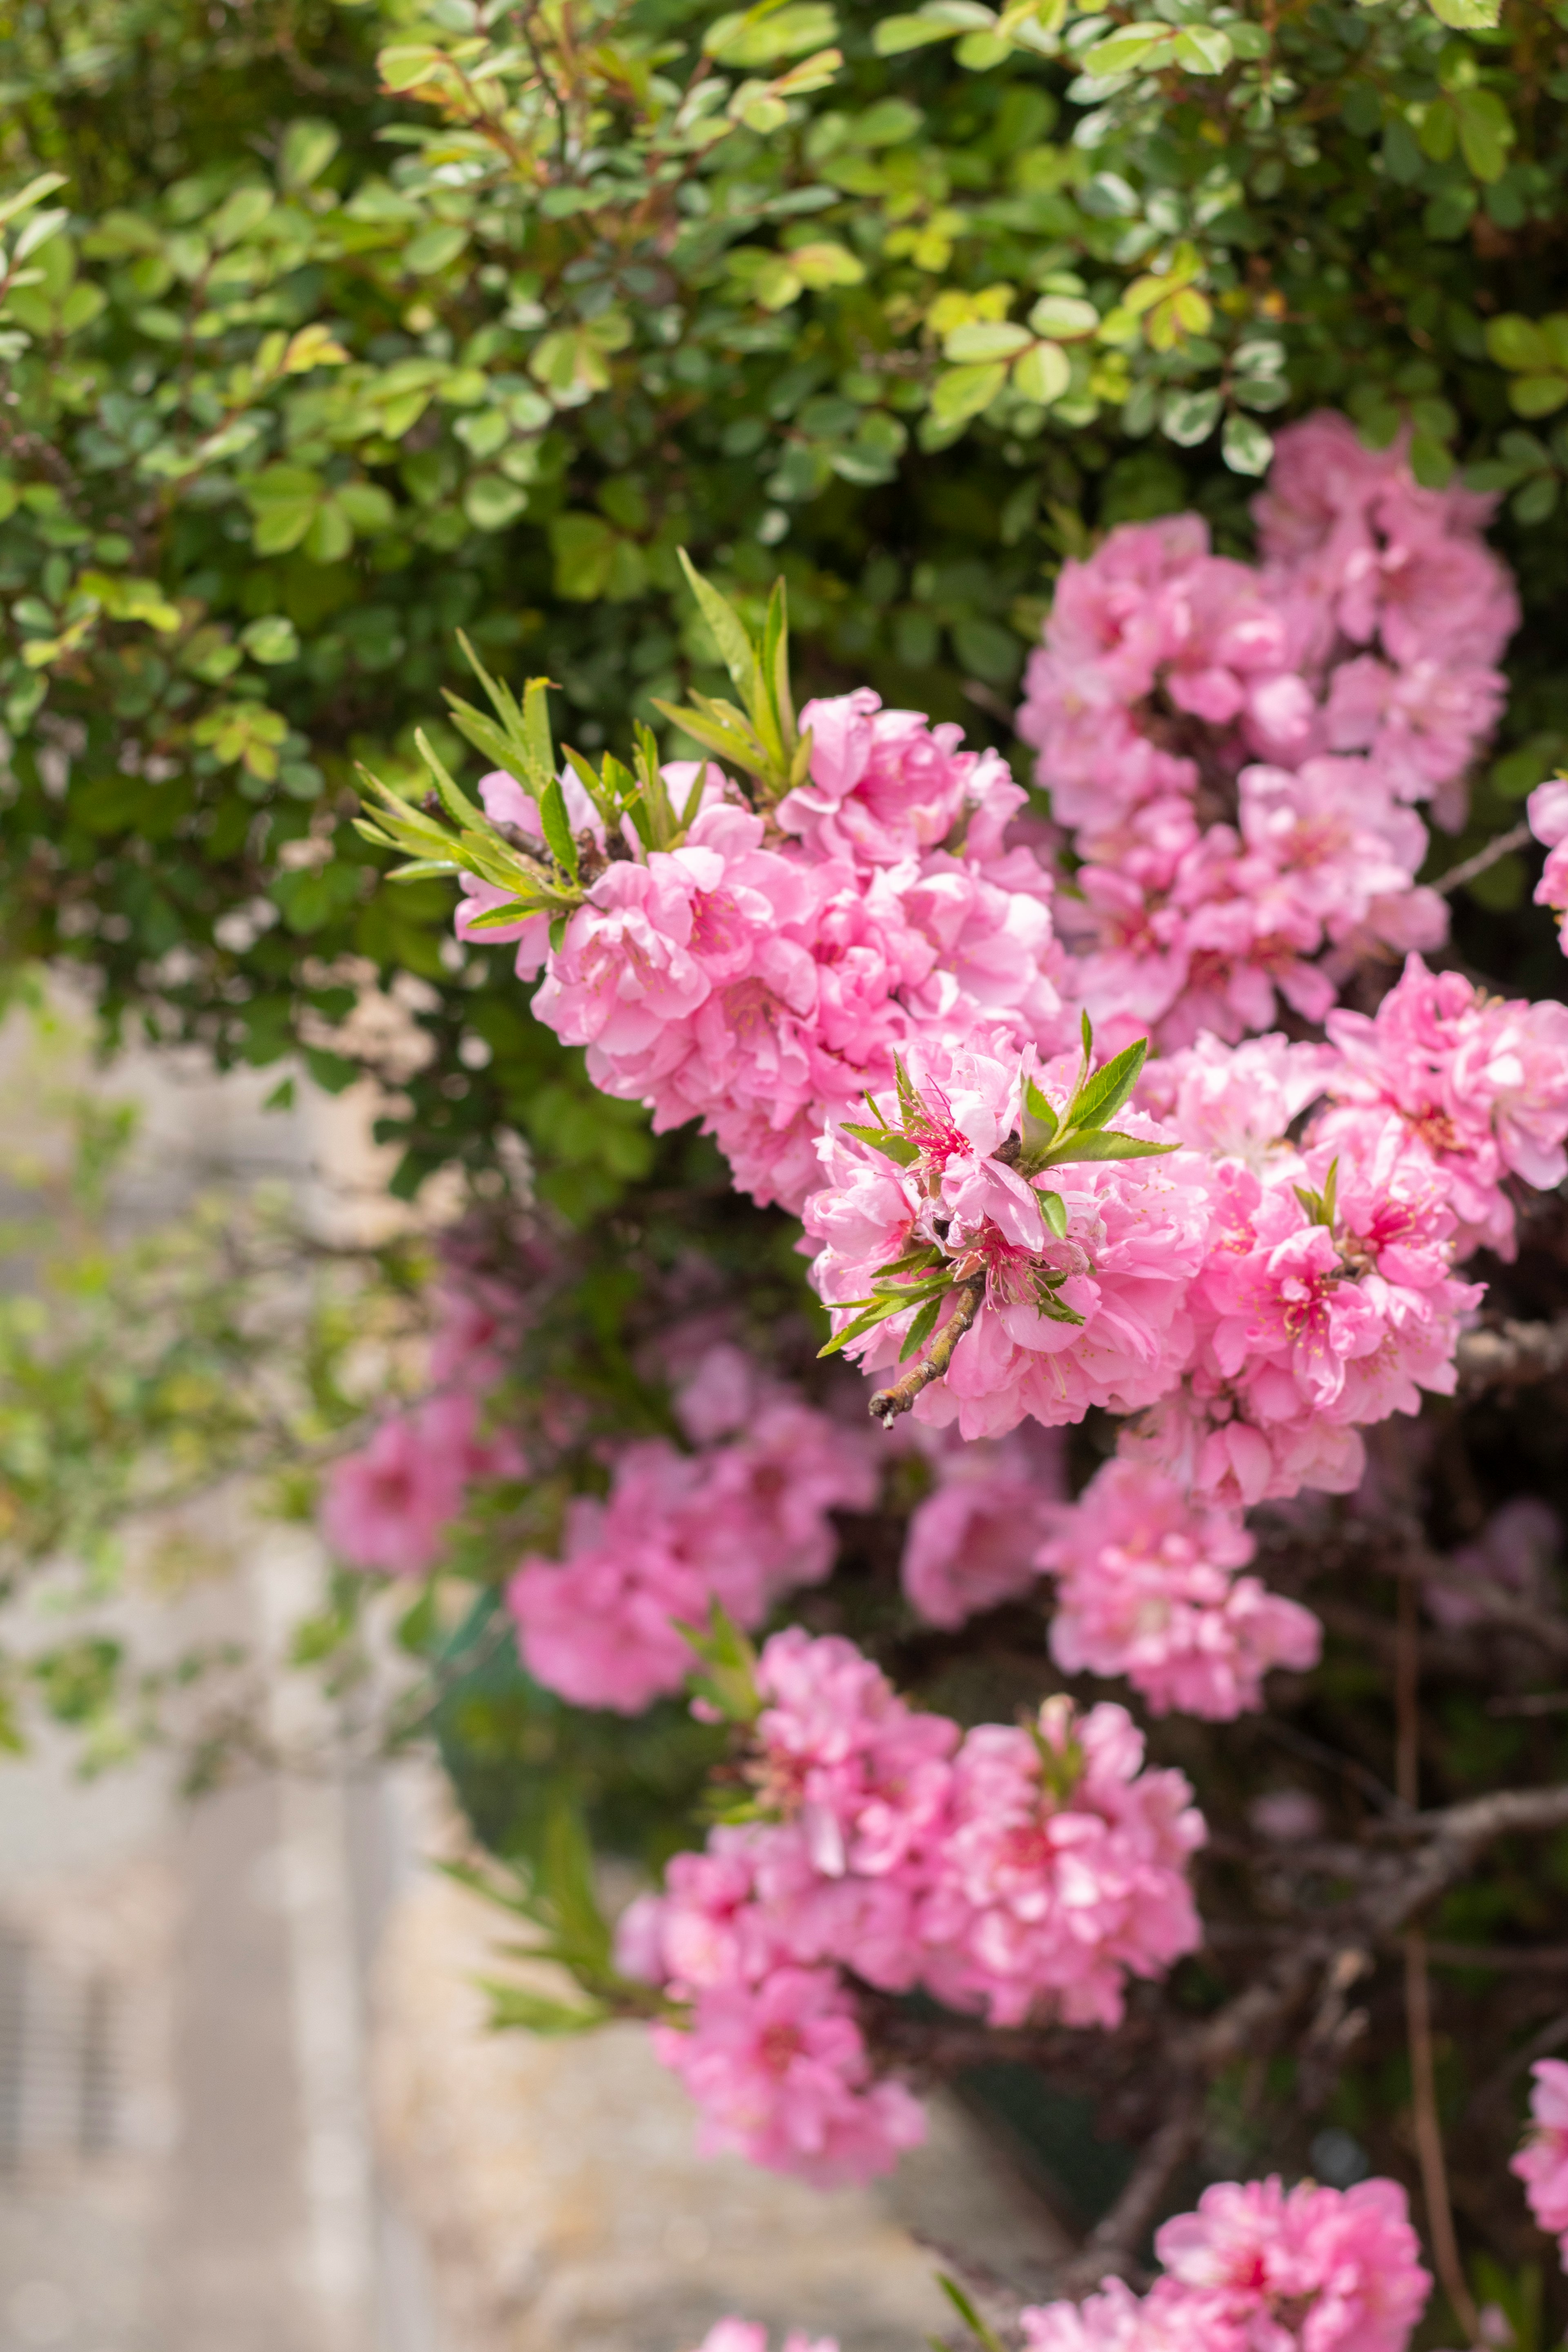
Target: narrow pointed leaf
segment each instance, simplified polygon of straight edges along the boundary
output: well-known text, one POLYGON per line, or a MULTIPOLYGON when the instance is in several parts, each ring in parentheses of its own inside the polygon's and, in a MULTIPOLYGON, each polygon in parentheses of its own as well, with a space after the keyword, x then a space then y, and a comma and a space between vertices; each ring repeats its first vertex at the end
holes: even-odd
POLYGON ((757 657, 745 627, 726 600, 697 570, 683 549, 678 551, 679 561, 720 653, 721 660, 744 704, 749 705, 756 698, 761 681, 757 657))
POLYGON ((914 1317, 900 1349, 898 1360, 901 1364, 919 1351, 934 1329, 941 1310, 942 1299, 938 1297, 926 1301, 914 1317))
POLYGON ((784 744, 794 754, 796 723, 789 673, 787 602, 786 586, 782 577, 775 582, 769 606, 764 638, 763 672, 784 744))
POLYGON ((1178 1142, 1160 1142, 1097 1129, 1085 1134, 1071 1131, 1048 1151, 1044 1164, 1053 1167, 1075 1162, 1124 1160, 1166 1155, 1182 1148, 1178 1142))
POLYGON ((656 698, 653 706, 685 733, 723 761, 745 772, 759 772, 763 762, 761 746, 748 734, 713 719, 699 710, 676 707, 656 698))
POLYGON ((1139 1039, 1117 1055, 1084 1084, 1069 1105, 1066 1115, 1068 1125, 1079 1130, 1103 1127, 1124 1105, 1133 1090, 1147 1055, 1148 1039, 1139 1039))
POLYGON ((984 2319, 964 2290, 946 2273, 937 2273, 937 2283, 964 2324, 985 2348, 985 2352, 1003 2352, 1003 2347, 994 2329, 984 2319))
POLYGON ((919 1158, 919 1148, 907 1139, 891 1130, 846 1123, 841 1131, 864 1142, 902 1166, 910 1166, 919 1158))
POLYGON ((456 823, 466 827, 480 828, 487 823, 482 810, 468 799, 455 783, 421 729, 415 731, 416 747, 431 775, 438 796, 444 807, 456 823))
POLYGON ((555 774, 556 764, 549 717, 548 692, 551 681, 540 678, 528 681, 525 690, 521 733, 536 788, 544 776, 555 774))
POLYGON ((1047 1187, 1037 1193, 1044 1221, 1054 1235, 1059 1239, 1065 1239, 1068 1232, 1068 1222, 1065 1203, 1059 1194, 1047 1187))
POLYGON ((580 871, 578 851, 572 834, 563 790, 558 779, 551 775, 536 796, 541 829, 546 845, 558 865, 575 884, 580 871))

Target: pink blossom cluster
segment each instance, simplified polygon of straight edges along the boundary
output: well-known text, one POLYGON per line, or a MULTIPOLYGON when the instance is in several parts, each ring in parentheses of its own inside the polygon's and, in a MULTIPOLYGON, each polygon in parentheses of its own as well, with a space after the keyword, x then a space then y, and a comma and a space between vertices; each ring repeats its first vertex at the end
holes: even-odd
POLYGON ((1326 1027, 1337 1057, 1327 1080, 1331 1107, 1313 1129, 1322 1142, 1373 1157, 1393 1135, 1404 1160, 1442 1178, 1457 1222, 1456 1250, 1460 1256, 1483 1244, 1507 1258, 1514 1256, 1515 1205, 1504 1187, 1510 1177, 1538 1190, 1552 1190, 1568 1175, 1568 1006, 1550 1000, 1535 1003, 1489 997, 1456 972, 1433 972, 1415 955, 1372 1017, 1342 1008, 1330 1013, 1326 1027))
POLYGON ((689 2021, 655 2028, 659 2055, 683 2077, 703 2114, 703 2145, 826 2184, 886 2169, 924 2131, 920 2108, 898 2081, 876 2073, 847 1976, 890 1993, 922 1987, 944 2002, 1008 2024, 1042 2012, 1081 2025, 1119 2022, 1126 1975, 1156 1976, 1200 1940, 1184 1864, 1205 1832, 1181 1773, 1143 1769, 1143 1739, 1121 1707, 1101 1704, 1079 1717, 1066 1698, 1048 1700, 1030 1730, 984 1725, 963 1736, 950 1718, 912 1710, 849 1643, 790 1628, 767 1642, 757 1667, 758 1712, 748 1769, 756 1818, 715 1828, 704 1850, 671 1861, 663 1895, 640 1898, 621 1923, 620 1964, 689 2006, 689 2021))
POLYGON ((1321 1628, 1308 1610, 1267 1590, 1257 1577, 1239 1574, 1257 1550, 1237 1511, 1193 1505, 1171 1479, 1143 1463, 1114 1458, 1099 1472, 1074 1506, 1058 1508, 1056 1530, 1038 1554, 1038 1563, 1057 1579, 1057 1604, 1050 1626, 1051 1654, 1065 1671, 1125 1675, 1157 1715, 1174 1709, 1222 1721, 1260 1706, 1263 1676, 1273 1666, 1306 1671, 1319 1661, 1321 1628))
POLYGON ((1510 2168, 1524 2183, 1532 2217, 1542 2230, 1558 2235, 1559 2252, 1564 2270, 1568 2272, 1568 2063, 1548 2058, 1534 2064, 1531 2100, 1532 2128, 1522 2148, 1511 2160, 1510 2168))
MULTIPOLYGON (((920 1308, 909 1307, 856 1331, 874 1284, 917 1254, 950 1276, 927 1347, 938 1347, 963 1301, 973 1318, 912 1404, 915 1417, 972 1436, 1000 1437, 1028 1414, 1047 1425, 1079 1421, 1092 1404, 1142 1418, 1129 1442, 1198 1499, 1235 1507, 1317 1486, 1341 1491, 1362 1475, 1361 1426, 1418 1408, 1420 1391, 1451 1393, 1459 1320, 1482 1294, 1453 1273, 1458 1223, 1447 1170, 1411 1147, 1407 1121, 1385 1116, 1332 1140, 1292 1144, 1274 1123, 1323 1086, 1321 1053, 1273 1037, 1238 1048, 1228 1077, 1210 1045, 1155 1065, 1148 1087, 1169 1117, 1123 1112, 1119 1137, 1134 1150, 1163 1144, 1163 1157, 1071 1159, 1026 1177, 1016 1160, 1026 1083, 1065 1120, 1072 1086, 1062 1061, 1029 1076, 1028 1059, 959 1055, 910 1066, 920 1113, 893 1156, 862 1135, 837 1133, 821 1145, 827 1184, 805 1203, 805 1233, 818 1247, 813 1276, 851 1354, 870 1370, 897 1366, 920 1308)), ((1523 1080, 1526 1128, 1562 1073, 1523 1080)), ((907 1117, 901 1106, 877 1097, 879 1117, 907 1117)))
POLYGON ((538 1681, 574 1704, 633 1714, 681 1687, 694 1663, 681 1624, 704 1624, 715 1601, 742 1628, 757 1626, 784 1591, 824 1579, 837 1549, 830 1512, 868 1509, 877 1497, 878 1466, 868 1431, 838 1423, 763 1373, 741 1349, 722 1344, 708 1349, 676 1398, 692 1451, 658 1438, 626 1444, 616 1452, 607 1497, 579 1496, 567 1504, 560 1560, 531 1553, 521 1560, 506 1591, 524 1664, 538 1681))
POLYGON ((1552 908, 1559 918, 1559 937, 1568 953, 1568 780, 1558 778, 1536 787, 1527 801, 1527 820, 1535 839, 1547 848, 1548 856, 1534 894, 1535 902, 1552 908))
MULTIPOLYGON (((658 1131, 698 1118, 728 1155, 739 1189, 796 1208, 814 1173, 814 1138, 826 1118, 847 1116, 864 1087, 890 1078, 893 1055, 922 1034, 1025 1043, 1064 1034, 1051 915, 1052 879, 1028 846, 1005 844, 1006 826, 1026 799, 996 753, 963 751, 958 727, 882 708, 876 694, 864 688, 804 709, 812 743, 808 778, 763 817, 745 807, 716 767, 705 770, 700 809, 677 848, 644 853, 632 834, 613 843, 574 776, 562 779, 571 823, 602 867, 552 950, 543 915, 479 939, 516 938, 519 975, 544 971, 532 1010, 568 1044, 585 1045, 590 1077, 606 1094, 647 1102, 658 1131)), ((498 771, 479 786, 489 816, 538 836, 538 810, 518 784, 498 771)), ((501 892, 467 876, 458 929, 504 899, 501 892)), ((664 772, 677 801, 696 784, 697 765, 675 762, 664 772)))
MULTIPOLYGON (((848 1132, 828 1133, 819 1149, 826 1182, 803 1208, 806 1237, 817 1246, 812 1277, 841 1331, 881 1270, 921 1243, 940 1249, 960 1277, 984 1276, 984 1297, 943 1378, 924 1389, 913 1411, 935 1426, 955 1422, 963 1439, 1000 1437, 1029 1414, 1047 1426, 1078 1422, 1094 1404, 1124 1413, 1155 1402, 1183 1371, 1194 1338, 1184 1297, 1204 1265, 1212 1219, 1209 1169, 1199 1154, 1072 1163, 1028 1181, 994 1154, 1016 1128, 1033 1055, 927 1052, 911 1055, 908 1068, 925 1111, 920 1152, 907 1166, 848 1132), (1049 1188, 1058 1197, 1060 1231, 1047 1224, 1038 1194, 1049 1188)), ((905 1310, 847 1346, 868 1370, 897 1364, 913 1318, 905 1310)), ((1060 1104, 1069 1088, 1070 1060, 1041 1069, 1038 1082, 1060 1104)), ((1160 1139, 1155 1123, 1131 1112, 1128 1129, 1143 1141, 1160 1139)), ((939 1339, 960 1298, 951 1291, 934 1329, 939 1339)), ((874 1097, 879 1113, 896 1117, 893 1097, 874 1097)))
POLYGON ((1027 1423, 1002 1440, 964 1444, 953 1430, 917 1429, 912 1434, 930 1462, 934 1486, 910 1514, 900 1568, 902 1589, 912 1607, 929 1622, 947 1629, 1028 1591, 1038 1579, 1037 1548, 1053 1523, 1053 1508, 1068 1497, 1061 1433, 1027 1423))
POLYGON ((508 1339, 519 1321, 519 1301, 507 1286, 449 1269, 437 1290, 428 1365, 434 1391, 415 1406, 384 1417, 364 1445, 333 1464, 325 1481, 320 1513, 322 1534, 333 1552, 350 1567, 408 1577, 424 1576, 437 1564, 447 1531, 461 1513, 469 1487, 479 1480, 518 1477, 525 1468, 523 1453, 511 1432, 484 1430, 484 1397, 500 1377, 508 1339))
POLYGON ((1435 796, 1441 821, 1462 822, 1464 772, 1501 707, 1500 654, 1518 620, 1509 575, 1479 537, 1489 502, 1462 489, 1426 490, 1415 484, 1401 447, 1369 451, 1345 418, 1321 414, 1281 433, 1268 487, 1256 503, 1261 560, 1256 567, 1213 554, 1202 518, 1189 514, 1115 529, 1089 559, 1063 567, 1044 642, 1030 661, 1018 731, 1038 750, 1037 773, 1080 864, 1058 920, 1075 954, 1075 990, 1110 1034, 1148 1030, 1163 1047, 1189 1044, 1204 1028, 1227 1039, 1269 1026, 1279 1001, 1314 1021, 1334 1002, 1341 968, 1370 950, 1429 948, 1447 936, 1442 900, 1414 884, 1427 836, 1411 804, 1435 796))
POLYGON ((1066 2301, 1024 2310, 1021 2320, 1027 2352, 1404 2352, 1431 2288, 1401 2188, 1391 2179, 1373 2179, 1343 2190, 1305 2182, 1288 2191, 1274 2176, 1263 2181, 1216 2184, 1205 2191, 1195 2211, 1168 2220, 1156 2233, 1155 2249, 1163 2271, 1142 2299, 1115 2277, 1080 2305, 1066 2301))

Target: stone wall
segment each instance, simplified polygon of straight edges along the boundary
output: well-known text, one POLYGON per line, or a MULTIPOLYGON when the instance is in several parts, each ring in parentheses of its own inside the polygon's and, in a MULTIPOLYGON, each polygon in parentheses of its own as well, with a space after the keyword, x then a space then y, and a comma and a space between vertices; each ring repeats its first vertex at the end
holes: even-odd
POLYGON ((955 2105, 934 2105, 931 2138, 885 2187, 826 2196, 732 2160, 697 2157, 693 2111, 681 2084, 655 2061, 644 2028, 629 2023, 561 2040, 489 2032, 479 1978, 505 1974, 559 1996, 563 1984, 550 1968, 498 1960, 503 1916, 447 1878, 426 1875, 402 1900, 385 1932, 379 1973, 372 2063, 382 2157, 428 2249, 447 2352, 684 2352, 725 2312, 837 2336, 847 2352, 904 2352, 952 2320, 931 2276, 939 2259, 910 2234, 953 2242, 1003 2268, 1049 2261, 1065 2242, 1047 2210, 955 2105))

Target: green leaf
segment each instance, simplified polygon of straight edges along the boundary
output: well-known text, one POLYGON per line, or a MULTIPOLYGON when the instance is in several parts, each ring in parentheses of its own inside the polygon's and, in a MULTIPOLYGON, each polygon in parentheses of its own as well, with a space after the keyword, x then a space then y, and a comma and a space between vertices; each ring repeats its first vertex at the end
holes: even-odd
POLYGON ((1028 324, 1037 335, 1058 341, 1079 340, 1098 332, 1100 315, 1092 302, 1073 296, 1048 294, 1038 299, 1029 312, 1028 324))
POLYGON ((1179 1143, 1163 1143, 1107 1131, 1093 1131, 1083 1135, 1071 1134, 1052 1149, 1045 1164, 1051 1166, 1087 1161, 1114 1161, 1166 1155, 1182 1148, 1179 1143))
POLYGON ((1031 1078, 1025 1086, 1021 1129, 1024 1154, 1026 1159, 1047 1148, 1058 1134, 1060 1123, 1053 1106, 1031 1078))
POLYGON ((1068 1221, 1065 1204, 1060 1195, 1049 1187, 1037 1192, 1045 1223, 1058 1239, 1066 1239, 1068 1232, 1068 1221))
POLYGON ((1138 1039, 1124 1049, 1090 1077, 1071 1100, 1064 1116, 1067 1128, 1079 1131, 1101 1128, 1131 1097, 1147 1055, 1148 1039, 1138 1039))
POLYGON ((845 1122, 842 1127, 843 1132, 862 1141, 905 1168, 914 1163, 920 1157, 919 1148, 914 1142, 892 1130, 845 1122))
POLYGON ((1499 26, 1500 0, 1426 0, 1431 12, 1441 23, 1456 30, 1490 29, 1499 26))
POLYGON ((503 1981, 482 1979, 478 1981, 491 2001, 489 2024, 494 2031, 520 2030, 544 2038, 556 2038, 586 2031, 604 2023, 612 2012, 602 2003, 564 2003, 503 1981))
POLYGON ((1171 26, 1159 23, 1143 23, 1122 26, 1082 53, 1080 62, 1083 71, 1100 79, 1168 61, 1176 37, 1171 26))
POLYGON ((314 184, 331 162, 341 144, 341 134, 331 122, 318 118, 298 117, 289 123, 280 144, 279 163, 279 179, 286 191, 293 194, 314 184))
POLYGON ((1517 136, 1508 110, 1496 91, 1477 88, 1452 92, 1448 100, 1458 118, 1460 145, 1466 161, 1476 178, 1488 184, 1497 182, 1506 169, 1509 151, 1517 136))
POLYGON ((1217 390, 1189 391, 1184 390, 1168 393, 1162 410, 1162 428, 1166 437, 1180 446, 1194 446, 1208 438, 1219 419, 1222 397, 1217 390))
POLYGON ((538 793, 536 802, 543 840, 557 863, 574 883, 579 879, 579 855, 571 830, 562 786, 555 775, 550 775, 538 793))
POLYGON ((1273 438, 1267 430, 1253 418, 1233 411, 1226 418, 1222 437, 1222 452, 1226 465, 1234 472, 1251 477, 1260 476, 1266 472, 1272 457, 1274 446, 1273 438))
POLYGON ((1041 341, 1015 362, 1012 373, 1013 385, 1022 397, 1042 406, 1050 406, 1068 390, 1071 381, 1071 367, 1065 352, 1054 342, 1041 341))
POLYGON ((1532 418, 1552 415, 1568 401, 1568 376, 1555 373, 1528 374, 1516 378, 1509 387, 1510 404, 1517 414, 1532 418))
POLYGON ((1019 324, 998 320, 976 320, 954 328, 944 341, 945 357, 957 362, 987 362, 1014 355, 1028 348, 1032 340, 1029 331, 1019 324))
POLYGON ((898 1361, 902 1363, 917 1353, 934 1330, 941 1311, 942 1298, 940 1295, 927 1300, 920 1308, 911 1321, 910 1328, 900 1348, 898 1361))
POLYGON ((37 175, 8 197, 0 200, 0 226, 5 225, 68 184, 68 175, 59 172, 50 171, 37 175))
POLYGON ((731 605, 693 565, 684 549, 679 549, 677 557, 729 676, 753 721, 756 715, 753 708, 761 684, 759 663, 748 633, 731 605))
POLYGON ((790 0, 790 5, 780 5, 780 0, 762 0, 762 5, 718 16, 710 26, 701 42, 705 53, 726 65, 746 68, 770 64, 826 47, 836 37, 838 26, 832 8, 817 0, 790 0))
POLYGON ((966 2292, 946 2273, 937 2273, 937 2284, 966 2326, 984 2348, 984 2352, 1003 2352, 1003 2347, 995 2332, 981 2315, 966 2292))
POLYGON ((1226 32, 1219 27, 1198 25, 1184 25, 1177 33, 1174 47, 1175 59, 1187 72, 1204 77, 1218 75, 1226 69, 1232 58, 1232 44, 1226 32))
POLYGON ((970 364, 952 367, 938 377, 931 395, 931 411, 939 425, 947 426, 963 423, 987 407, 1006 383, 1006 369, 1001 362, 987 364, 970 364))

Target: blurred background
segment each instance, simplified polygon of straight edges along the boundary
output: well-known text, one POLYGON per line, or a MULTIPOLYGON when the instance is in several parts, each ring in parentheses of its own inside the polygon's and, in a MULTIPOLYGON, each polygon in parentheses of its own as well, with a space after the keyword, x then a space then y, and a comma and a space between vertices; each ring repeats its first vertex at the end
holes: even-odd
POLYGON ((14 1002, 0 1034, 5 1361, 0 1368, 0 1440, 16 1501, 6 1534, 35 1559, 10 1621, 6 1675, 27 1750, 0 1757, 0 2348, 26 2352, 671 2352, 731 2307, 837 2331, 853 2352, 892 2352, 941 2323, 931 2250, 954 2241, 1017 2273, 1066 2245, 1037 2152, 939 2105, 931 2142, 879 2190, 834 2196, 695 2153, 691 2109, 634 2023, 561 2042, 491 2034, 481 1980, 497 1969, 498 1915, 438 1867, 468 1846, 433 1754, 417 1739, 387 1759, 399 1669, 378 1656, 352 1692, 309 1669, 331 1572, 307 1519, 290 1518, 276 1458, 252 1482, 223 1473, 243 1426, 287 1452, 292 1423, 263 1424, 268 1300, 283 1355, 308 1323, 300 1254, 358 1267, 363 1247, 443 1214, 438 1187, 410 1211, 388 1205, 368 1088, 263 1108, 271 1079, 137 1050, 95 1071, 80 1008, 55 990, 14 1002), (289 1243, 273 1264, 235 1257, 251 1355, 235 1346, 230 1392, 191 1353, 192 1304, 168 1267, 212 1286, 250 1231, 258 1201, 289 1243), (174 1415, 187 1493, 139 1493, 139 1448, 167 1459, 174 1415), (53 1342, 73 1408, 41 1384, 53 1342), (67 1538, 41 1572, 35 1558, 50 1529, 67 1538))

